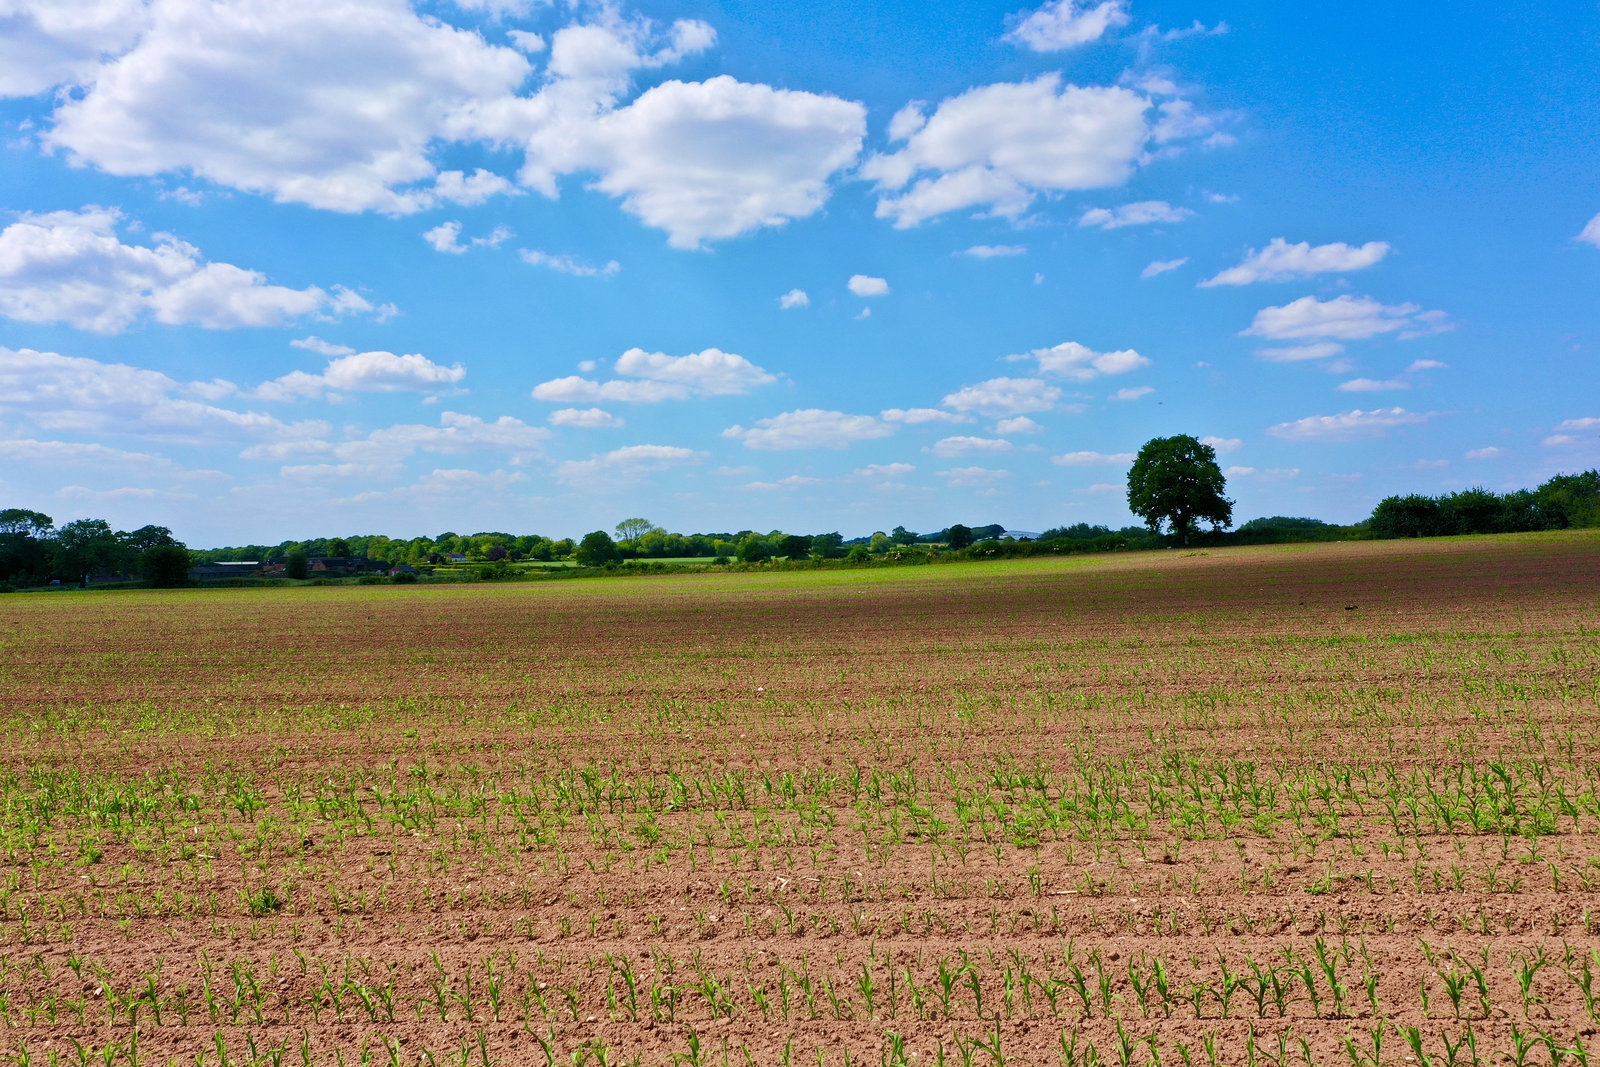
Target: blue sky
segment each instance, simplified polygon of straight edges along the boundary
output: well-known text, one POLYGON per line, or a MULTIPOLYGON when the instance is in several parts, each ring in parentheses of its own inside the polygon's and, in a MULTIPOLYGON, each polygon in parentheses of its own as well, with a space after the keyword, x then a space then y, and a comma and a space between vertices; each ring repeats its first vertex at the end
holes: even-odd
POLYGON ((1151 436, 1190 432, 1216 445, 1240 519, 1271 513, 1354 521, 1390 492, 1519 487, 1600 462, 1600 121, 1600 10, 1593 3, 1460 5, 1078 2, 1015 4, 546 3, 508 0, 11 0, 0 13, 0 499, 55 516, 167 525, 194 546, 372 531, 398 535, 491 529, 573 536, 639 514, 672 529, 936 529, 957 521, 1035 530, 1078 521, 1128 523, 1122 484, 1130 455, 1151 436))

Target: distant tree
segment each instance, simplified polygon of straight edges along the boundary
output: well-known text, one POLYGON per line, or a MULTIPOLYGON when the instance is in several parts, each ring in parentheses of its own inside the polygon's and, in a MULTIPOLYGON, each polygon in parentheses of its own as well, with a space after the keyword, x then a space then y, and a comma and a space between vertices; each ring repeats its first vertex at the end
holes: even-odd
POLYGON ((1127 495, 1129 510, 1142 518, 1153 531, 1159 531, 1163 523, 1169 524, 1180 544, 1185 544, 1197 521, 1208 521, 1215 529, 1231 526, 1233 502, 1224 497, 1225 479, 1216 461, 1215 449, 1188 435, 1152 439, 1141 448, 1128 474, 1127 495))
POLYGON ((121 534, 121 539, 131 555, 138 557, 148 548, 179 545, 168 528, 154 525, 147 525, 137 530, 121 534))
POLYGON ((1254 518, 1237 527, 1238 532, 1243 533, 1277 529, 1310 529, 1328 527, 1328 523, 1318 519, 1303 517, 1273 516, 1254 518))
POLYGON ((770 558, 772 554, 771 546, 764 538, 753 534, 740 541, 737 551, 737 559, 742 563, 761 562, 770 558))
POLYGON ((584 536, 575 551, 575 558, 580 565, 588 567, 605 565, 616 561, 621 557, 614 540, 603 531, 594 531, 584 536))
POLYGON ((18 535, 35 538, 45 536, 53 528, 53 521, 50 516, 33 510, 18 508, 0 509, 0 535, 18 535))
POLYGON ((783 536, 778 545, 777 554, 792 559, 804 558, 810 552, 811 544, 811 539, 804 536, 791 534, 783 536))
POLYGON ((306 579, 308 571, 307 555, 299 550, 289 551, 285 558, 285 576, 290 579, 306 579))
POLYGON ((858 542, 852 546, 846 556, 847 560, 853 562, 863 562, 871 559, 871 554, 867 546, 858 542))
POLYGON ((121 537, 117 535, 106 521, 97 519, 85 519, 68 523, 59 528, 55 535, 56 572, 60 577, 81 580, 94 573, 120 573, 130 568, 134 561, 121 537))
POLYGON ((881 531, 877 531, 871 536, 869 544, 869 550, 874 554, 882 554, 886 552, 892 543, 888 535, 881 531))
POLYGON ((1368 528, 1373 535, 1382 538, 1398 538, 1435 536, 1443 532, 1439 503, 1435 498, 1418 494, 1386 497, 1378 503, 1368 521, 1368 528))
POLYGON ((890 533, 891 540, 897 545, 908 546, 915 543, 917 539, 917 534, 908 530, 903 526, 897 525, 890 533))
POLYGON ((632 541, 653 529, 654 525, 650 520, 642 518, 630 518, 618 523, 616 527, 616 535, 619 540, 632 541))
POLYGON ((823 558, 835 558, 842 554, 843 537, 839 532, 828 532, 814 535, 810 538, 810 552, 823 558))
POLYGON ((489 562, 498 562, 506 559, 509 554, 508 550, 503 546, 499 545, 495 545, 488 550, 485 557, 489 562))
POLYGON ((1542 528, 1592 527, 1600 524, 1600 470, 1592 469, 1576 474, 1557 474, 1535 489, 1537 500, 1536 506, 1542 528))
POLYGON ((973 531, 967 526, 960 524, 956 524, 949 527, 945 534, 945 541, 951 549, 964 549, 973 543, 973 531))
POLYGON ((351 550, 349 542, 342 538, 336 538, 327 542, 327 548, 326 555, 339 558, 345 558, 351 556, 351 550))
POLYGON ((180 543, 153 544, 140 552, 138 559, 141 576, 153 585, 160 587, 172 587, 187 584, 190 567, 190 556, 188 550, 180 543))

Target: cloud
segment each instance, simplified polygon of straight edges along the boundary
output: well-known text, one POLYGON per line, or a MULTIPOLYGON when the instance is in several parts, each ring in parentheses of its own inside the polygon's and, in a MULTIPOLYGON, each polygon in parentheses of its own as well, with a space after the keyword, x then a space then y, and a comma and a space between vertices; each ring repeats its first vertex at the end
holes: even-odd
POLYGON ((894 462, 886 464, 872 464, 857 469, 852 472, 855 476, 872 479, 902 477, 913 472, 917 469, 914 465, 901 462, 894 462))
POLYGON ((1600 214, 1596 214, 1585 226, 1575 239, 1595 246, 1600 248, 1600 214))
POLYGON ((1125 0, 1107 0, 1093 5, 1077 0, 1051 0, 1038 8, 1020 17, 1004 38, 1009 42, 1040 52, 1051 52, 1079 46, 1095 41, 1111 29, 1125 25, 1130 21, 1125 0))
POLYGON ((740 355, 725 352, 713 347, 681 357, 674 357, 658 352, 650 353, 638 348, 629 349, 618 360, 615 366, 616 372, 627 376, 683 385, 702 396, 739 395, 777 380, 776 376, 755 365, 740 355))
POLYGON ((1147 265, 1141 272, 1140 277, 1144 279, 1148 279, 1178 268, 1189 262, 1189 256, 1171 260, 1156 260, 1147 265))
POLYGON ((1600 418, 1592 417, 1583 417, 1565 420, 1554 427, 1555 433, 1543 439, 1542 444, 1551 447, 1569 446, 1579 443, 1582 439, 1582 435, 1587 435, 1590 431, 1600 430, 1600 418))
POLYGON ((916 408, 912 409, 886 409, 878 416, 885 421, 912 425, 935 422, 956 423, 967 423, 973 421, 972 416, 933 408, 916 408))
POLYGON ((724 352, 714 347, 680 357, 634 348, 625 351, 614 366, 617 373, 639 381, 615 380, 600 382, 576 376, 570 376, 541 383, 531 393, 534 399, 553 402, 583 402, 606 401, 630 403, 649 403, 700 396, 739 395, 759 386, 775 382, 778 378, 737 354, 724 352))
POLYGON ((753 481, 746 484, 741 488, 752 491, 774 491, 793 490, 822 484, 822 479, 799 475, 790 475, 776 481, 753 481))
POLYGON ((1336 356, 1345 350, 1345 346, 1335 342, 1319 342, 1310 344, 1286 347, 1259 349, 1257 355, 1263 359, 1275 362, 1294 362, 1328 358, 1336 356))
POLYGON ((145 0, 96 0, 88 3, 57 0, 13 0, 4 6, 4 32, 0 34, 0 96, 32 96, 46 91, 57 85, 82 82, 91 79, 103 56, 118 54, 132 45, 151 22, 152 14, 145 0))
POLYGON ((1077 451, 1051 457, 1051 463, 1062 466, 1088 466, 1104 464, 1122 465, 1132 463, 1136 456, 1132 453, 1107 454, 1094 451, 1077 451))
POLYGON ((608 277, 621 271, 621 265, 613 259, 598 267, 584 263, 570 255, 552 255, 539 250, 519 249, 518 256, 522 261, 531 265, 545 267, 563 273, 580 277, 608 277))
POLYGON ((1358 247, 1343 243, 1332 243, 1313 247, 1308 241, 1290 245, 1282 238, 1273 238, 1266 248, 1251 251, 1241 263, 1199 283, 1200 288, 1224 285, 1243 285, 1266 281, 1283 281, 1322 273, 1355 271, 1369 267, 1381 261, 1391 249, 1387 243, 1374 241, 1358 247))
POLYGON ((1298 476, 1301 472, 1299 468, 1278 468, 1260 469, 1250 466, 1231 466, 1222 471, 1226 478, 1245 477, 1268 482, 1290 480, 1298 476))
POLYGON ((600 408, 563 408, 551 413, 548 421, 553 425, 597 429, 617 428, 625 425, 624 420, 600 408))
POLYGON ((885 279, 857 274, 849 279, 847 286, 850 292, 859 297, 874 297, 888 294, 890 290, 889 286, 885 279))
POLYGON ((965 387, 944 397, 942 403, 947 407, 962 412, 969 412, 992 417, 1012 416, 1050 410, 1062 396, 1062 390, 1039 379, 999 377, 965 387))
POLYGON ((531 69, 524 56, 388 0, 282 0, 219 4, 198 0, 170 0, 154 7, 149 28, 131 49, 74 78, 85 91, 61 98, 43 142, 75 160, 124 178, 183 171, 228 187, 331 210, 407 213, 447 200, 470 204, 513 188, 508 181, 485 171, 441 173, 429 156, 436 143, 460 140, 463 121, 481 101, 503 97, 525 81, 531 69))
POLYGON ((1242 448, 1244 442, 1237 438, 1225 438, 1217 436, 1204 436, 1199 439, 1202 444, 1209 446, 1219 454, 1229 454, 1242 448))
POLYGON ((1017 416, 998 421, 993 428, 993 432, 999 434, 1029 434, 1042 432, 1043 427, 1032 419, 1026 416, 1017 416))
POLYGON ((447 411, 441 413, 439 425, 399 424, 373 431, 364 438, 344 442, 334 447, 335 454, 343 461, 378 464, 396 462, 418 451, 451 454, 487 451, 509 454, 515 462, 527 462, 542 455, 544 443, 552 433, 543 427, 532 426, 511 416, 502 416, 492 422, 476 416, 447 411))
POLYGON ((293 347, 304 349, 328 357, 335 357, 355 354, 356 350, 349 346, 330 343, 314 335, 305 338, 292 340, 288 343, 293 347))
MULTIPOLYGON (((516 485, 528 479, 521 471, 508 472, 503 470, 484 472, 468 469, 446 468, 432 470, 409 485, 386 489, 365 491, 332 501, 337 506, 365 504, 380 501, 419 501, 431 504, 455 504, 467 497, 488 497, 501 500, 516 485)), ((284 468, 285 473, 294 468, 284 468)), ((338 480, 351 480, 347 477, 338 480)))
POLYGON ((989 454, 997 454, 1011 451, 1014 446, 1008 440, 970 436, 953 436, 941 439, 923 451, 940 458, 947 458, 974 453, 989 454))
POLYGON ((1006 357, 1007 361, 1036 360, 1041 373, 1063 377, 1074 381, 1087 382, 1101 375, 1120 374, 1151 365, 1151 361, 1132 349, 1107 352, 1097 352, 1077 342, 1068 341, 1051 347, 1006 357))
POLYGON ((1130 401, 1139 399, 1156 391, 1153 387, 1145 386, 1118 389, 1109 398, 1116 401, 1130 401))
POLYGON ((990 488, 1011 476, 1009 471, 984 468, 977 466, 967 466, 936 472, 938 476, 944 478, 949 488, 990 488))
POLYGON ((1343 382, 1337 387, 1340 391, 1351 392, 1374 392, 1410 389, 1410 383, 1402 379, 1377 380, 1369 378, 1357 378, 1343 382))
POLYGON ((808 307, 810 303, 808 294, 802 289, 794 288, 779 297, 780 308, 787 310, 788 309, 808 307))
POLYGON ((854 442, 885 437, 894 432, 894 427, 870 415, 852 415, 836 411, 813 409, 802 409, 755 421, 751 429, 736 425, 723 431, 722 436, 742 441, 746 448, 775 451, 817 448, 843 449, 854 442))
POLYGON ((153 246, 125 244, 115 233, 123 218, 118 210, 91 206, 79 210, 25 215, 0 232, 0 315, 32 323, 65 323, 79 329, 102 333, 121 333, 146 315, 168 325, 194 325, 214 329, 281 326, 308 316, 328 318, 357 311, 391 315, 393 307, 376 308, 354 291, 336 285, 331 293, 316 286, 300 289, 268 284, 264 274, 225 263, 204 261, 197 248, 169 234, 155 234, 153 246))
POLYGON ((664 231, 673 247, 698 248, 707 239, 724 238, 810 216, 828 199, 830 177, 856 161, 865 133, 865 109, 858 103, 834 97, 741 82, 725 75, 694 84, 673 80, 651 88, 625 107, 612 108, 627 68, 648 64, 616 30, 590 26, 564 28, 553 39, 550 67, 558 76, 539 94, 501 107, 491 134, 523 141, 527 151, 521 181, 554 196, 557 176, 582 171, 596 172, 592 187, 621 200, 623 210, 664 231), (599 52, 630 53, 596 75, 585 68, 593 58, 579 55, 596 44, 599 52))
POLYGON ((597 455, 588 460, 562 462, 555 471, 556 480, 576 489, 606 488, 636 484, 646 475, 697 462, 705 457, 705 453, 678 446, 644 444, 628 446, 597 455))
POLYGON ((1163 125, 1163 118, 1188 106, 1177 99, 1160 102, 1130 88, 1063 85, 1058 74, 1048 74, 1028 82, 985 85, 942 101, 929 118, 919 102, 906 106, 891 122, 891 140, 905 142, 899 151, 871 156, 860 167, 861 176, 875 182, 880 195, 875 213, 902 229, 952 211, 981 208, 997 216, 1014 217, 1027 210, 1039 195, 1121 185, 1131 175, 1152 142, 1181 139, 1194 133, 1163 125))
POLYGON ((261 399, 279 401, 320 397, 326 389, 362 392, 399 392, 404 391, 434 393, 458 383, 465 375, 465 368, 458 363, 446 368, 419 354, 396 355, 386 351, 371 351, 334 358, 319 376, 297 371, 261 385, 254 394, 261 399))
POLYGON ((1075 491, 1081 493, 1090 494, 1112 493, 1121 494, 1126 492, 1126 484, 1102 483, 1097 483, 1075 491))
POLYGON ((140 37, 141 21, 111 36, 121 53, 96 64, 79 51, 54 65, 35 63, 23 89, 46 79, 78 87, 60 94, 42 143, 76 161, 124 177, 183 172, 231 188, 329 210, 407 214, 450 202, 470 205, 518 190, 509 179, 486 170, 440 170, 439 156, 457 145, 521 149, 520 183, 554 198, 560 177, 587 171, 591 187, 620 200, 623 210, 668 233, 670 244, 686 247, 811 215, 827 200, 831 178, 857 161, 865 131, 865 108, 857 102, 719 77, 696 83, 669 80, 622 104, 636 72, 669 65, 713 45, 716 34, 704 21, 680 20, 663 32, 647 19, 624 17, 607 3, 554 33, 533 91, 521 93, 535 69, 524 52, 542 52, 543 37, 513 30, 515 47, 490 44, 477 32, 454 27, 399 0, 247 0, 225 5, 202 0, 163 0, 140 37))
POLYGON ((1503 450, 1495 445, 1469 450, 1464 453, 1464 458, 1471 460, 1482 460, 1499 458, 1503 454, 1503 450))
POLYGON ((1448 364, 1437 360, 1429 359, 1418 359, 1409 364, 1406 369, 1406 373, 1415 373, 1428 370, 1448 368, 1448 364))
POLYGON ((1416 304, 1384 305, 1370 298, 1343 295, 1324 301, 1308 295, 1281 307, 1268 307, 1258 311, 1252 324, 1243 334, 1282 340, 1329 338, 1344 340, 1366 339, 1383 333, 1398 332, 1403 339, 1451 329, 1441 311, 1424 311, 1416 304))
POLYGON ((462 228, 460 222, 448 221, 422 233, 423 238, 437 251, 450 254, 462 254, 474 247, 496 247, 512 236, 512 231, 504 226, 497 227, 486 236, 473 238, 465 245, 458 243, 462 228))
POLYGON ((692 394, 685 386, 649 381, 629 381, 615 380, 599 382, 574 375, 543 382, 535 386, 530 395, 537 400, 559 403, 573 403, 603 401, 627 403, 653 403, 669 400, 688 399, 692 394))
POLYGON ((1027 250, 1026 246, 1018 245, 988 245, 980 244, 971 246, 964 250, 960 254, 976 258, 984 258, 1006 257, 1024 254, 1027 250))
POLYGON ((1165 201, 1147 201, 1121 205, 1113 209, 1096 208, 1085 211, 1078 219, 1078 226, 1083 227, 1091 226, 1107 230, 1129 226, 1180 222, 1192 216, 1193 212, 1187 209, 1173 206, 1165 201))
POLYGON ((192 444, 207 444, 234 441, 295 441, 325 437, 332 430, 326 422, 310 421, 289 424, 261 412, 239 411, 196 400, 187 395, 215 395, 214 383, 183 384, 157 371, 48 352, 0 347, 0 414, 25 417, 45 430, 84 433, 114 433, 153 440, 192 444))
POLYGON ((1411 412, 1399 407, 1366 411, 1356 409, 1340 414, 1308 417, 1268 427, 1266 432, 1280 439, 1314 441, 1321 440, 1334 441, 1366 436, 1378 436, 1392 428, 1426 422, 1432 415, 1411 412))

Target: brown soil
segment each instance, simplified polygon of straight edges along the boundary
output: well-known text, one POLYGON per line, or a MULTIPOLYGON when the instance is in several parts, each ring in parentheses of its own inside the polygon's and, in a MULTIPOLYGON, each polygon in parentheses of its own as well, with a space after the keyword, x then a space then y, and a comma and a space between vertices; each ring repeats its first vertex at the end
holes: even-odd
POLYGON ((1156 554, 891 570, 473 586, 5 597, 0 606, 0 1044, 37 1062, 132 1061, 415 1063, 1063 1063, 1384 1063, 1446 1056, 1565 1064, 1600 1043, 1600 946, 1600 537, 1572 535, 1156 554))

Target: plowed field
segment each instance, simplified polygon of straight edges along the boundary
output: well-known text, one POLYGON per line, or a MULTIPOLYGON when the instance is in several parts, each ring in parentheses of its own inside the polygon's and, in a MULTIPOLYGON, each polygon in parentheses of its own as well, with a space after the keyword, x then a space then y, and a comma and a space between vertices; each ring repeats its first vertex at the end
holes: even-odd
POLYGON ((711 1064, 1582 1064, 1600 1053, 1600 538, 1592 532, 1427 542, 1357 543, 903 568, 455 586, 17 595, 0 598, 0 1047, 18 1063, 711 1064))

